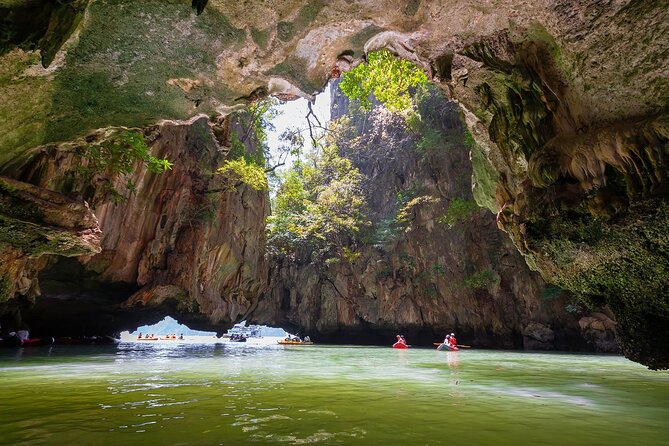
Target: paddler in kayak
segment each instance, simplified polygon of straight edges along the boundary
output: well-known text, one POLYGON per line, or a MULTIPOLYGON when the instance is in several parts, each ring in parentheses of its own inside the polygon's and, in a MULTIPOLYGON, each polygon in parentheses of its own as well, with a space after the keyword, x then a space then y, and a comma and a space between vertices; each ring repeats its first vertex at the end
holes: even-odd
POLYGON ((456 347, 457 345, 457 341, 455 337, 454 333, 450 333, 449 337, 448 335, 447 337, 449 344, 452 347, 456 347))
POLYGON ((397 341, 394 345, 393 343, 393 348, 403 349, 407 349, 410 347, 406 342, 406 340, 403 335, 397 335, 397 341))

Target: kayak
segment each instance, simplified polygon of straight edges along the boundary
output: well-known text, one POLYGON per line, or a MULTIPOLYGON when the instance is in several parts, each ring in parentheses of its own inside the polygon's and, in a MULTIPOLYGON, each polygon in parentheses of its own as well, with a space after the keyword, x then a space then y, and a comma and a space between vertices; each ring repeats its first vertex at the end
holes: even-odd
POLYGON ((36 338, 23 340, 23 346, 33 346, 50 345, 54 343, 54 338, 52 337, 46 337, 44 338, 36 338))
POLYGON ((312 345, 313 343, 314 342, 295 341, 278 340, 278 344, 283 345, 312 345))
POLYGON ((408 349, 409 347, 409 346, 403 343, 397 342, 391 346, 393 347, 391 348, 402 349, 408 349))
POLYGON ((152 338, 139 338, 136 340, 141 341, 157 341, 160 339, 156 337, 152 338))
POLYGON ((447 344, 443 343, 439 344, 438 343, 437 350, 440 351, 457 351, 460 349, 456 346, 451 346, 447 344))

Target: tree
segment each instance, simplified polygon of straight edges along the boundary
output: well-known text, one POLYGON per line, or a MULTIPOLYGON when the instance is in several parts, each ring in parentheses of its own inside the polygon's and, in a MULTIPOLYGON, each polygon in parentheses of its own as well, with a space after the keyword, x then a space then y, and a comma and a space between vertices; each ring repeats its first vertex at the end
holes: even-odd
POLYGON ((84 161, 75 169, 74 174, 89 182, 95 177, 104 180, 102 188, 103 197, 110 196, 114 202, 124 201, 128 198, 112 186, 117 178, 127 179, 125 187, 131 194, 137 190, 130 176, 135 170, 138 164, 143 165, 150 173, 159 174, 166 172, 172 168, 173 164, 167 159, 163 159, 152 156, 143 134, 137 131, 122 129, 114 129, 100 141, 91 145, 81 146, 76 149, 76 153, 84 161))
POLYGON ((227 181, 226 190, 230 191, 234 191, 244 183, 256 191, 266 190, 269 188, 265 171, 262 167, 251 161, 243 157, 231 160, 226 160, 223 164, 217 171, 217 173, 224 175, 227 181))
POLYGON ((343 93, 350 99, 359 101, 362 107, 368 110, 372 107, 370 98, 372 94, 391 112, 400 113, 412 109, 414 105, 410 93, 410 88, 427 84, 427 77, 424 72, 409 61, 397 58, 387 50, 381 50, 367 54, 367 64, 361 64, 344 74, 340 86, 343 93))
POLYGON ((362 176, 349 160, 340 156, 335 146, 328 146, 313 155, 309 163, 298 163, 289 171, 283 175, 283 182, 274 198, 272 214, 268 219, 268 243, 270 250, 285 254, 293 252, 300 246, 311 246, 317 255, 328 256, 336 253, 346 257, 352 257, 349 245, 362 228, 368 225, 365 214, 366 201, 361 187, 362 176))

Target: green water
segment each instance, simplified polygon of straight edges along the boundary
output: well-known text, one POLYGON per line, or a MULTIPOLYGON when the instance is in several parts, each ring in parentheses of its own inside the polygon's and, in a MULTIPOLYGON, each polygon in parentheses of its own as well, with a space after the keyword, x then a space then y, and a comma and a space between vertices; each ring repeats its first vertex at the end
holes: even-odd
POLYGON ((621 357, 481 351, 439 352, 429 349, 394 350, 390 348, 309 346, 254 348, 236 345, 139 345, 130 343, 104 349, 62 346, 0 351, 0 443, 15 445, 233 445, 256 444, 433 445, 669 445, 669 372, 652 372, 621 357))

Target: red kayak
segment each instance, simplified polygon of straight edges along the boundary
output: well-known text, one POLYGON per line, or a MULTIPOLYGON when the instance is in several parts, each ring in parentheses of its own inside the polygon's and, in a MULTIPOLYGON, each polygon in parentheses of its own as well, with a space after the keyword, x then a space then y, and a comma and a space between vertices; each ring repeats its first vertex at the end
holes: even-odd
POLYGON ((400 342, 397 342, 391 346, 394 348, 399 349, 408 349, 409 347, 409 346, 405 344, 400 342))
POLYGON ((52 337, 45 337, 43 338, 35 338, 23 340, 23 346, 35 346, 50 345, 54 343, 54 338, 52 337))

